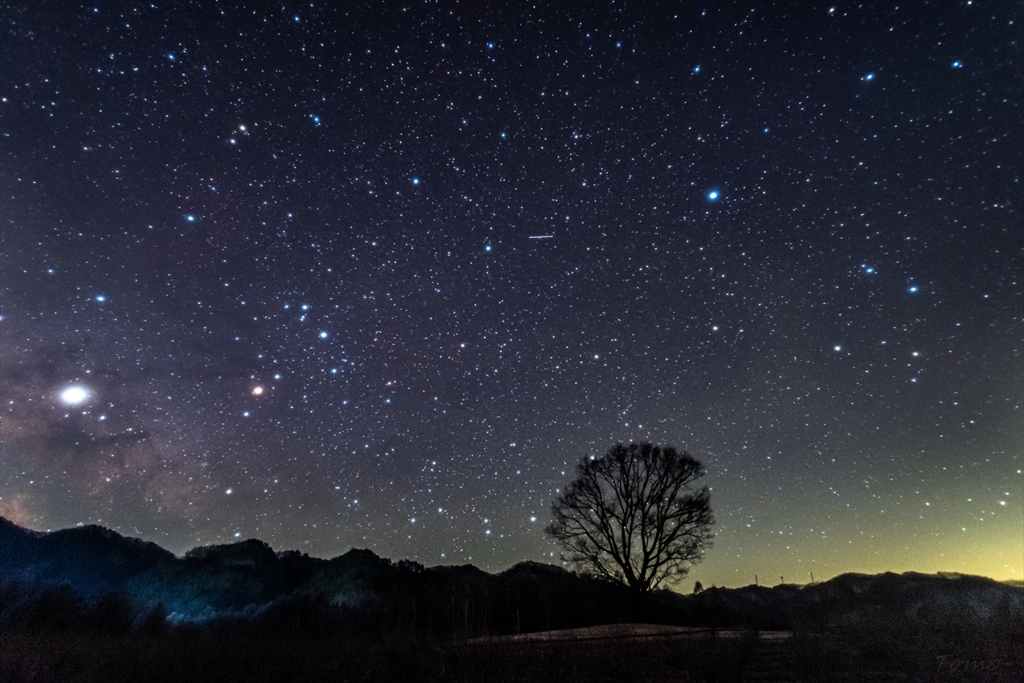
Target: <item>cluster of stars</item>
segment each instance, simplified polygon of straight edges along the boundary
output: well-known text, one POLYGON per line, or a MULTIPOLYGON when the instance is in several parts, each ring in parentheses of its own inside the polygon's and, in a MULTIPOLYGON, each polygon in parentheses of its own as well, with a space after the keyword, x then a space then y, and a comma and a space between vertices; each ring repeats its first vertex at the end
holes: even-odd
POLYGON ((11 27, 8 71, 0 98, 5 120, 3 244, 6 268, 0 270, 0 513, 39 529, 94 521, 175 549, 250 537, 328 557, 356 546, 428 563, 473 561, 492 571, 525 559, 558 560, 542 531, 549 505, 581 457, 598 455, 616 441, 649 440, 687 449, 706 464, 718 524, 715 548, 694 575, 706 584, 748 583, 753 575, 939 569, 1021 577, 1021 368, 1020 333, 1019 82, 1011 12, 974 6, 822 7, 799 22, 773 7, 650 8, 588 14, 545 5, 497 14, 476 7, 451 16, 427 5, 406 7, 398 24, 374 6, 303 5, 300 13, 243 6, 86 8, 69 24, 30 6, 11 27), (58 61, 32 46, 56 36, 68 47, 58 61))

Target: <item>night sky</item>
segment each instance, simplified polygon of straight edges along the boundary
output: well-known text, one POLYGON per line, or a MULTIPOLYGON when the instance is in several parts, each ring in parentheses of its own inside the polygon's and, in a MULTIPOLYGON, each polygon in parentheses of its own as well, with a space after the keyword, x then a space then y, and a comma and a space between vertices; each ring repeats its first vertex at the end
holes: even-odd
POLYGON ((249 538, 327 558, 363 546, 387 557, 501 570, 521 560, 559 562, 557 546, 543 535, 552 501, 580 458, 632 440, 672 445, 705 463, 717 522, 715 544, 685 582, 732 585, 819 580, 847 571, 954 571, 1020 579, 1024 573, 1024 363, 1022 359, 1022 6, 1017 2, 961 1, 898 5, 607 2, 125 3, 3 2, 0 42, 0 514, 36 530, 96 523, 174 550, 249 538))

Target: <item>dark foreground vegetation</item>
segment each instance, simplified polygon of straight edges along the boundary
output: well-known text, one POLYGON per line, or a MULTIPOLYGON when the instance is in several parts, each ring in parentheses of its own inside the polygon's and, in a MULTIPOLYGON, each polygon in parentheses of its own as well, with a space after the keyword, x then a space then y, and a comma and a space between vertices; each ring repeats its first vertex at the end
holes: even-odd
POLYGON ((337 681, 945 681, 1021 681, 1024 668, 1021 627, 979 628, 978 624, 879 619, 841 627, 799 628, 781 634, 752 631, 705 631, 665 637, 572 639, 554 641, 439 641, 407 634, 371 637, 357 633, 340 633, 329 636, 275 636, 246 634, 221 627, 173 627, 160 634, 133 632, 118 635, 82 630, 62 632, 17 628, 0 630, 0 680, 7 682, 92 681, 208 681, 212 682, 337 681))
POLYGON ((412 562, 395 563, 365 551, 353 551, 329 561, 272 549, 257 541, 195 549, 181 559, 159 548, 94 526, 39 535, 0 519, 0 683, 67 681, 829 681, 1024 681, 1024 589, 973 576, 908 574, 844 575, 818 584, 707 590, 690 596, 667 591, 637 593, 620 584, 572 574, 559 567, 526 562, 493 576, 471 566, 427 568, 412 562), (634 624, 612 632, 597 627, 609 624, 634 624))

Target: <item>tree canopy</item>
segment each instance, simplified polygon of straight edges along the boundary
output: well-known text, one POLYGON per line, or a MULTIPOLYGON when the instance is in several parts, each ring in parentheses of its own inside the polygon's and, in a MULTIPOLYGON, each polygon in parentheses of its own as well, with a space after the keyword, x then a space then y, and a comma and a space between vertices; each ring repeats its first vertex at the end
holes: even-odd
POLYGON ((704 475, 702 464, 686 453, 648 443, 616 444, 602 457, 584 457, 577 466, 575 480, 568 484, 552 505, 553 520, 544 531, 557 540, 568 553, 565 558, 578 569, 625 583, 639 592, 652 590, 664 582, 682 578, 693 564, 702 559, 704 549, 711 545, 713 518, 708 487, 695 488, 695 482, 704 475))

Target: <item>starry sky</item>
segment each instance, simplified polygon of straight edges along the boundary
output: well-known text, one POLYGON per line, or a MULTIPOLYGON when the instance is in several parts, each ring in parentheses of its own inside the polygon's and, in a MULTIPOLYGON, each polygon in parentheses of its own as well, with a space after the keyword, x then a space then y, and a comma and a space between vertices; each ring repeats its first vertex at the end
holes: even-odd
POLYGON ((0 45, 0 514, 36 530, 94 523, 180 551, 249 537, 327 558, 357 547, 430 565, 471 563, 494 572, 526 559, 558 563, 558 549, 543 533, 552 501, 580 458, 620 442, 651 441, 686 450, 705 464, 717 521, 714 545, 683 585, 821 580, 846 571, 953 571, 1024 579, 1024 364, 1022 360, 1022 5, 1014 2, 813 3, 425 2, 402 3, 3 2, 0 45))

